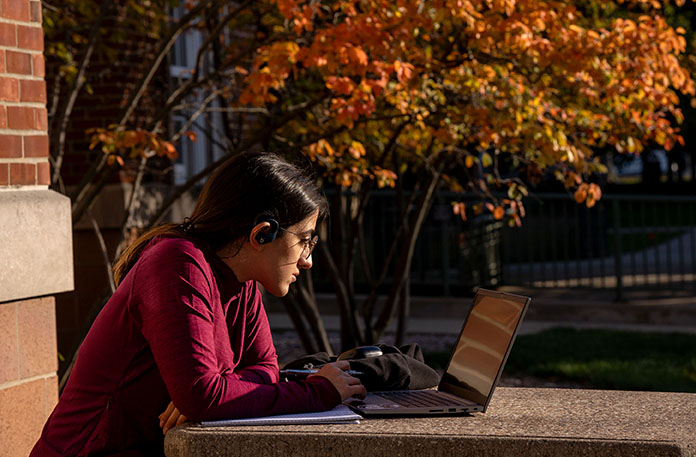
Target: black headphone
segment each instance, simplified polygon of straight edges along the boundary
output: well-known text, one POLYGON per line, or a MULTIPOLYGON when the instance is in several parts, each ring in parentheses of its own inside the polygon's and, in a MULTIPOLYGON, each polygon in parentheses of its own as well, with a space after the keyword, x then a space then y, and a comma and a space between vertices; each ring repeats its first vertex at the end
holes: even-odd
POLYGON ((266 218, 259 221, 259 223, 266 222, 270 224, 269 228, 257 234, 255 238, 260 244, 264 244, 272 242, 276 237, 278 233, 279 227, 279 223, 274 219, 270 218, 266 218))

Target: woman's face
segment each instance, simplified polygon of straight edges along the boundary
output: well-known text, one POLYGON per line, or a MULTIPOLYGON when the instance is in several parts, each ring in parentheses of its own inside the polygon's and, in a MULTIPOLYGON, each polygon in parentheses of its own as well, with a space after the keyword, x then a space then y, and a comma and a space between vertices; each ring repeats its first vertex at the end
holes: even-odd
POLYGON ((260 282, 269 293, 279 297, 288 294, 290 284, 296 281, 301 270, 312 268, 312 258, 310 253, 309 243, 315 231, 318 217, 318 210, 310 216, 298 223, 288 227, 284 227, 279 231, 278 236, 274 241, 265 245, 259 253, 256 275, 255 279, 260 282))

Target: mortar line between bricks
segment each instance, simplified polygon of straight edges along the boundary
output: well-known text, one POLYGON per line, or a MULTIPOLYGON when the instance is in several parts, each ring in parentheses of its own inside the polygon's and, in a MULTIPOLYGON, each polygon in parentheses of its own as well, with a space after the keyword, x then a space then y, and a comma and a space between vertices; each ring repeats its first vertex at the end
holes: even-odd
POLYGON ((46 373, 39 375, 27 378, 17 380, 9 381, 0 384, 0 390, 2 390, 14 387, 39 380, 46 380, 57 375, 54 371, 50 373, 46 373))
POLYGON ((14 19, 5 18, 1 18, 0 23, 19 25, 24 26, 36 28, 42 28, 42 22, 22 21, 14 19))
MULTIPOLYGON (((15 107, 38 108, 46 108, 46 104, 43 102, 39 102, 17 101, 3 101, 2 104, 6 107, 15 107)), ((5 130, 12 130, 10 129, 2 129, 5 130)))
POLYGON ((2 78, 8 79, 12 78, 24 81, 36 81, 34 82, 44 81, 45 79, 44 77, 40 77, 33 75, 29 74, 15 73, 11 73, 7 72, 2 74, 2 78))
POLYGON ((47 162, 48 156, 44 157, 29 157, 7 158, 0 158, 0 163, 7 164, 22 163, 31 164, 35 164, 47 162))

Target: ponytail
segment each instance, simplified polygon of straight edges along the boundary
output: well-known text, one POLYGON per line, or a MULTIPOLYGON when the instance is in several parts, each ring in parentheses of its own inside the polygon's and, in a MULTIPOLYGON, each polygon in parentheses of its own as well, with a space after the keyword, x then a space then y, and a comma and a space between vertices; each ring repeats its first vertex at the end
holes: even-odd
POLYGON ((183 232, 180 225, 171 223, 155 227, 139 236, 135 241, 130 244, 120 256, 113 266, 113 274, 115 285, 118 286, 136 262, 144 249, 151 240, 156 237, 162 235, 166 235, 183 236, 183 232))

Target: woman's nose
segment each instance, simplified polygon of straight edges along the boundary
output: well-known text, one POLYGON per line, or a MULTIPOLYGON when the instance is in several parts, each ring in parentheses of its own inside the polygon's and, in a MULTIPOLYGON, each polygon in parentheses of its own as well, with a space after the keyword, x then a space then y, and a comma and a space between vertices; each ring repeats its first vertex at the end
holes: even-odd
POLYGON ((310 253, 309 257, 307 257, 301 256, 298 262, 298 266, 303 269, 309 269, 312 267, 313 263, 312 259, 312 255, 310 253))

